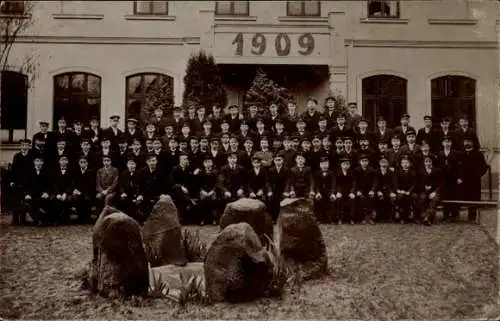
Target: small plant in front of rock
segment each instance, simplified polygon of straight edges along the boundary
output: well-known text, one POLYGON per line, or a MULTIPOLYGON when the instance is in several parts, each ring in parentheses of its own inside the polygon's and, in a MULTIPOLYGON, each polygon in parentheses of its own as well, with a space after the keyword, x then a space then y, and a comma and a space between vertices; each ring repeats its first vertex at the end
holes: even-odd
POLYGON ((193 232, 185 228, 182 233, 182 239, 181 239, 188 262, 203 262, 205 258, 207 252, 207 248, 206 244, 202 241, 200 237, 199 230, 193 232))
POLYGON ((272 268, 272 277, 268 292, 269 297, 282 297, 286 286, 289 280, 290 272, 285 263, 276 245, 273 241, 269 236, 265 235, 267 242, 266 251, 269 258, 271 262, 272 268))
POLYGON ((154 271, 153 273, 153 279, 152 286, 150 283, 149 290, 149 296, 153 298, 164 298, 169 293, 169 289, 167 288, 166 284, 162 279, 161 274, 158 274, 158 277, 156 277, 154 271))
POLYGON ((205 294, 205 290, 203 277, 193 275, 188 278, 185 273, 180 273, 181 286, 180 291, 177 302, 184 308, 187 303, 192 302, 190 303, 204 304, 208 302, 207 298, 205 294))

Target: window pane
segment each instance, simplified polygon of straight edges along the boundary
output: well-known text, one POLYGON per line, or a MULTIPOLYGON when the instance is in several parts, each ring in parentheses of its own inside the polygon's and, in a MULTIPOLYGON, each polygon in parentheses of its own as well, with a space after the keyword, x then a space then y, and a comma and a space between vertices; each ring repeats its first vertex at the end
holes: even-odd
POLYGON ((139 94, 142 92, 141 79, 143 77, 139 76, 136 76, 128 78, 128 94, 139 94))
POLYGON ((64 75, 62 76, 57 76, 56 79, 56 89, 62 89, 60 90, 68 89, 69 87, 69 75, 64 75))
POLYGON ((302 1, 288 1, 288 14, 293 16, 297 15, 301 15, 303 14, 302 9, 302 1))
POLYGON ((217 1, 216 6, 216 13, 218 14, 227 15, 232 14, 231 9, 231 1, 217 1))
POLYGON ((151 13, 151 1, 136 1, 136 13, 145 14, 151 13))
POLYGON ((368 17, 399 17, 399 1, 379 0, 369 0, 368 7, 368 17))
POLYGON ((247 15, 249 14, 248 9, 248 1, 234 1, 234 14, 237 15, 247 15))
POLYGON ((149 74, 144 76, 144 84, 145 92, 149 92, 156 82, 158 75, 153 74, 149 74))
POLYGON ((305 15, 309 15, 313 16, 316 15, 320 15, 320 2, 318 1, 304 1, 304 7, 305 15))
POLYGON ((99 77, 96 77, 92 75, 89 75, 88 78, 88 89, 89 95, 93 95, 100 96, 100 89, 101 85, 100 83, 101 81, 99 77))
POLYGON ((166 1, 154 1, 152 2, 153 6, 153 13, 156 14, 162 14, 166 15, 168 12, 168 2, 166 1))
POLYGON ((84 90, 85 92, 85 75, 83 74, 74 74, 72 77, 71 83, 71 87, 75 90, 83 92, 84 90))
POLYGON ((6 14, 20 14, 24 13, 25 8, 24 5, 24 1, 2 1, 0 5, 0 12, 6 14))

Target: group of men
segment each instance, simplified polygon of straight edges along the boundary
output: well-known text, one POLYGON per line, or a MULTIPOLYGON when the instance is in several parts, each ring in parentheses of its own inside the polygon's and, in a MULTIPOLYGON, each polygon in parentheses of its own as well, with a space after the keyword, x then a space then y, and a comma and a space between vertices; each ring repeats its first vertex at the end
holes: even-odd
MULTIPOLYGON (((65 223, 72 214, 76 214, 81 222, 86 222, 106 204, 114 205, 141 223, 147 218, 160 195, 169 194, 173 198, 183 223, 215 224, 226 204, 244 197, 259 199, 266 203, 269 213, 276 220, 282 199, 302 197, 314 199, 317 220, 326 223, 373 223, 379 220, 394 220, 401 223, 415 221, 430 225, 434 221, 436 207, 442 199, 480 200, 481 180, 488 166, 479 148, 479 142, 466 117, 460 117, 456 128, 449 117, 443 117, 436 129, 430 116, 424 116, 424 127, 417 131, 410 124, 410 115, 402 115, 400 125, 392 130, 382 116, 378 118, 373 130, 369 129, 369 122, 358 114, 356 103, 349 103, 346 112, 337 105, 335 97, 327 97, 322 113, 315 98, 308 99, 305 112, 299 114, 295 101, 289 101, 285 107, 272 102, 267 106, 250 105, 243 113, 238 105, 229 106, 225 113, 219 106, 190 106, 185 109, 174 107, 169 115, 161 108, 156 108, 151 118, 140 123, 134 118, 127 119, 125 131, 119 129, 119 115, 110 116, 110 127, 101 130, 98 118, 92 118, 88 127, 76 120, 69 129, 64 118, 59 119, 56 130, 49 132, 47 122, 40 122, 41 129, 31 140, 21 140, 21 150, 13 158, 11 184, 20 205, 14 212, 14 224, 24 224, 28 212, 36 225, 65 223)), ((458 218, 458 207, 444 206, 445 219, 452 220, 458 218)), ((475 220, 475 210, 470 208, 469 219, 475 220)))

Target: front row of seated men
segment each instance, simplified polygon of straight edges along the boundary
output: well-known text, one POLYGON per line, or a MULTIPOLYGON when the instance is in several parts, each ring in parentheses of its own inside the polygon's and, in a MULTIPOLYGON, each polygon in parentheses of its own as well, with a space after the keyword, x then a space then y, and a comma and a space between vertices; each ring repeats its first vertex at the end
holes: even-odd
MULTIPOLYGON (((190 164, 190 153, 178 153, 178 163, 170 170, 164 170, 158 163, 158 155, 154 153, 147 154, 145 168, 137 167, 137 159, 130 154, 126 159, 126 167, 120 174, 110 155, 101 155, 102 166, 95 172, 89 166, 88 155, 82 154, 78 157, 76 168, 68 166, 68 157, 63 155, 59 158, 57 171, 47 171, 41 154, 34 154, 33 166, 18 181, 17 192, 21 206, 14 213, 14 223, 24 223, 28 212, 36 225, 56 224, 66 222, 71 214, 77 214, 81 222, 89 221, 93 210, 97 212, 106 204, 112 204, 142 223, 149 215, 154 204, 162 193, 171 195, 178 209, 182 223, 216 223, 227 203, 245 197, 259 199, 265 202, 272 217, 276 221, 283 198, 296 198, 303 197, 313 199, 315 204, 315 213, 319 221, 343 223, 366 222, 373 223, 377 220, 395 220, 402 223, 412 221, 430 224, 434 221, 436 207, 441 199, 479 199, 481 177, 486 171, 487 166, 481 152, 473 148, 473 138, 464 139, 465 151, 460 156, 461 170, 451 169, 450 139, 446 137, 442 141, 443 149, 437 157, 432 154, 423 155, 422 165, 414 166, 411 156, 403 154, 399 158, 395 167, 390 166, 390 160, 382 154, 375 162, 366 152, 356 156, 356 161, 346 153, 341 156, 336 166, 330 166, 330 157, 320 157, 318 170, 307 167, 305 154, 299 151, 294 154, 294 167, 287 167, 285 160, 287 154, 285 150, 280 150, 271 156, 271 166, 264 166, 262 155, 258 153, 252 155, 250 168, 241 166, 238 159, 240 154, 231 151, 227 155, 227 162, 222 167, 216 166, 212 154, 204 154, 201 167, 194 168, 190 164)), ((444 206, 445 219, 455 219, 458 215, 458 208, 444 206)), ((27 139, 22 145, 23 153, 31 145, 27 139)), ((475 210, 469 209, 469 219, 475 220, 475 210)))

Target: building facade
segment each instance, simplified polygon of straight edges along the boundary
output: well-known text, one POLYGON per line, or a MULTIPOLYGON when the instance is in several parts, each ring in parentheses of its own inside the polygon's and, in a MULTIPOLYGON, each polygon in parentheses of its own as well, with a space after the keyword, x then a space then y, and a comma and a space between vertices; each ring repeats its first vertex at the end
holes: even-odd
MULTIPOLYGON (((257 68, 262 68, 282 85, 290 88, 302 108, 307 96, 314 96, 321 101, 332 91, 340 92, 349 101, 357 102, 360 110, 372 123, 378 115, 384 115, 392 125, 398 123, 400 114, 408 112, 415 127, 422 126, 422 116, 429 114, 438 119, 445 115, 456 117, 464 112, 471 119, 483 146, 496 151, 498 139, 496 127, 498 58, 497 31, 499 2, 486 0, 395 1, 368 0, 364 1, 52 1, 32 1, 32 10, 25 17, 33 22, 28 29, 18 36, 10 54, 8 69, 2 73, 2 141, 11 143, 26 136, 31 137, 38 129, 38 121, 48 121, 52 126, 60 116, 86 122, 95 115, 100 117, 102 125, 107 126, 109 115, 116 114, 126 117, 144 105, 143 96, 149 84, 161 78, 170 81, 176 105, 182 104, 183 80, 187 61, 192 52, 202 49, 211 52, 219 66, 228 90, 228 102, 240 104, 257 68), (17 71, 28 59, 36 65, 24 74, 17 71)), ((12 8, 4 6, 1 15, 12 14, 12 8)), ((2 159, 9 159, 9 153, 3 153, 2 159)))

